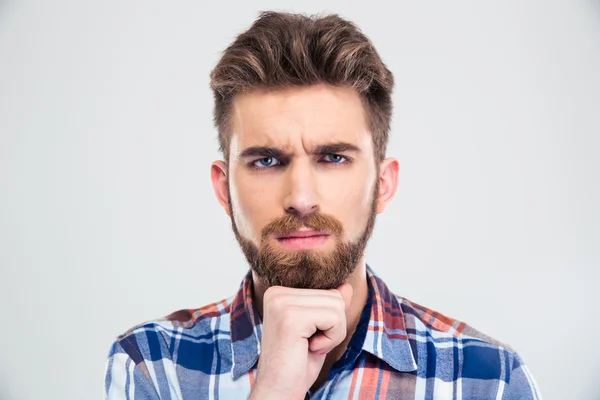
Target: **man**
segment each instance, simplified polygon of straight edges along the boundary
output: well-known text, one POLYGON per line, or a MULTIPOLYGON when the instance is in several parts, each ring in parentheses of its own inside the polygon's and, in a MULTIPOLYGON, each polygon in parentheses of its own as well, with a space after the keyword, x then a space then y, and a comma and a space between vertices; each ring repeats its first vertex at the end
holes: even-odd
POLYGON ((399 161, 385 157, 392 110, 391 93, 395 81, 370 42, 355 25, 337 16, 311 17, 284 13, 266 12, 228 47, 210 77, 215 100, 214 117, 224 161, 214 161, 210 171, 216 197, 231 219, 233 231, 251 267, 236 295, 198 309, 178 311, 162 319, 138 325, 117 338, 108 358, 105 388, 108 399, 322 399, 541 399, 537 386, 521 358, 511 348, 465 324, 393 294, 365 261, 364 250, 374 227, 376 214, 382 213, 397 191, 399 161))

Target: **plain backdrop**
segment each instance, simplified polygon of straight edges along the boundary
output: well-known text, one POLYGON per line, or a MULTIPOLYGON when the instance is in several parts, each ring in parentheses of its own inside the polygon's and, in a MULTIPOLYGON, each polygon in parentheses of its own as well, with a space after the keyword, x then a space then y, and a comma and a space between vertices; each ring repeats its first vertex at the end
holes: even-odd
POLYGON ((183 308, 196 308, 235 293, 248 268, 230 229, 230 221, 215 200, 209 178, 210 162, 219 157, 208 77, 222 50, 264 10, 273 9, 308 13, 335 12, 357 23, 374 43, 396 79, 395 109, 388 155, 399 159, 401 167, 399 190, 389 209, 380 217, 366 255, 370 265, 399 295, 466 322, 519 350, 547 399, 600 399, 600 351, 595 340, 599 330, 600 200, 600 1, 474 1, 232 1, 222 2, 184 1, 0 1, 0 400, 102 398, 106 355, 114 338, 131 326, 183 308))

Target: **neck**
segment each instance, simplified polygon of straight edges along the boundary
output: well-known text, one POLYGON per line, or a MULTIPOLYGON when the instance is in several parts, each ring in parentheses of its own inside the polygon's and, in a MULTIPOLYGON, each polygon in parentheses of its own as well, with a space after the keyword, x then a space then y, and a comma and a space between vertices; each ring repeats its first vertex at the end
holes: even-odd
MULTIPOLYGON (((346 316, 347 334, 345 339, 327 355, 322 371, 322 376, 320 375, 318 381, 327 378, 328 372, 331 365, 343 355, 357 326, 368 295, 368 286, 367 282, 365 257, 363 256, 351 274, 346 281, 353 287, 353 295, 350 305, 346 311, 346 316)), ((253 299, 262 320, 263 314, 263 297, 265 292, 268 288, 257 275, 253 270, 252 274, 253 280, 253 299)))

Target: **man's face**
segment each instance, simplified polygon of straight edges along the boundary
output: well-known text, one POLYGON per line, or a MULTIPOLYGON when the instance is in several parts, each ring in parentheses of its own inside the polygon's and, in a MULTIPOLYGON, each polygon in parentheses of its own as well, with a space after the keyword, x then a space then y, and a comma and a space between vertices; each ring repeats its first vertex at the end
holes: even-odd
POLYGON ((366 124, 365 110, 358 94, 350 88, 317 85, 275 91, 255 90, 238 96, 234 99, 229 159, 227 170, 228 201, 233 230, 253 270, 268 286, 277 285, 302 288, 327 289, 336 287, 347 279, 360 260, 374 225, 379 187, 378 165, 375 161, 371 135, 366 124))

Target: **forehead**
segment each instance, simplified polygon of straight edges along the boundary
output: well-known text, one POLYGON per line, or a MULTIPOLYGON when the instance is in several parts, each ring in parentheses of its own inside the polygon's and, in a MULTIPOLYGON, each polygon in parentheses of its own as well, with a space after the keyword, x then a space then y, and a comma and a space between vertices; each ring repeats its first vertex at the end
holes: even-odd
POLYGON ((238 152, 249 146, 274 146, 293 149, 298 146, 310 146, 333 142, 347 142, 363 148, 370 146, 371 138, 367 125, 364 107, 359 94, 351 88, 326 85, 316 85, 305 87, 298 87, 276 90, 258 89, 236 96, 232 106, 231 145, 231 152, 238 152))

